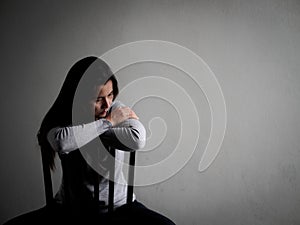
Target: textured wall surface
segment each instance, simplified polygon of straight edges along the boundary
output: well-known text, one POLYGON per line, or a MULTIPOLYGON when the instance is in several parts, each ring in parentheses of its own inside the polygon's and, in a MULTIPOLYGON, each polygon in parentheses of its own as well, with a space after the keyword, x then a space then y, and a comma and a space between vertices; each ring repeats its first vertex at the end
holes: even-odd
MULTIPOLYGON (((227 127, 223 143, 217 157, 207 170, 199 172, 198 167, 201 156, 208 141, 210 126, 210 112, 204 94, 195 91, 193 100, 200 113, 201 130, 197 149, 186 165, 170 178, 152 185, 136 187, 135 192, 138 198, 148 206, 163 213, 180 225, 253 225, 300 225, 300 118, 300 2, 296 0, 234 0, 166 1, 43 1, 0 1, 0 13, 1 35, 0 39, 1 59, 0 93, 1 99, 1 149, 0 166, 1 188, 0 219, 1 223, 12 217, 41 207, 45 204, 40 154, 36 139, 36 134, 43 117, 55 99, 67 72, 76 60, 88 55, 101 55, 113 48, 129 42, 151 39, 173 42, 190 49, 204 60, 216 76, 224 95, 227 113, 227 127)), ((141 118, 148 122, 152 111, 163 117, 168 127, 164 151, 154 152, 152 158, 140 156, 139 163, 152 163, 172 152, 173 141, 177 141, 180 135, 177 129, 179 116, 162 114, 173 111, 172 107, 160 100, 144 100, 144 107, 135 106, 141 118)), ((147 64, 128 67, 120 72, 120 83, 122 87, 141 76, 162 75, 175 80, 187 90, 194 84, 181 80, 180 72, 164 66, 147 64)), ((59 166, 54 178, 55 189, 60 183, 59 166)))

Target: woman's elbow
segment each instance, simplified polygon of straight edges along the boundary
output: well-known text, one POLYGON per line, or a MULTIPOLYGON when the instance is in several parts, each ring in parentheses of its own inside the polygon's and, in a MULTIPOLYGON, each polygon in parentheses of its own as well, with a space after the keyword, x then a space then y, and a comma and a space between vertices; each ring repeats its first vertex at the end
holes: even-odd
POLYGON ((144 148, 146 141, 144 139, 136 138, 132 138, 128 139, 126 138, 122 140, 119 139, 120 144, 119 148, 124 150, 127 151, 134 151, 144 148))
POLYGON ((77 149, 73 147, 75 146, 70 146, 70 144, 68 143, 66 143, 62 141, 56 140, 54 144, 52 141, 51 145, 53 149, 57 152, 61 154, 69 153, 71 151, 77 149))
POLYGON ((146 141, 144 139, 140 139, 136 141, 135 140, 134 149, 135 150, 139 150, 145 147, 146 141))
POLYGON ((132 129, 132 136, 134 137, 133 139, 134 150, 138 150, 144 148, 146 144, 146 132, 144 128, 145 127, 143 127, 138 130, 134 129, 132 129))

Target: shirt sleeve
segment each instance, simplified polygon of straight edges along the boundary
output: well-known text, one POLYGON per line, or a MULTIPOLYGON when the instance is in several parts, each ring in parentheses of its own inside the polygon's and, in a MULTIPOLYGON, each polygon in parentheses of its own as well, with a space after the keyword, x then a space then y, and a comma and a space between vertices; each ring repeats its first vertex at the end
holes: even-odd
POLYGON ((75 150, 83 146, 110 129, 112 126, 110 122, 105 119, 101 119, 90 123, 75 126, 63 127, 56 127, 52 129, 48 132, 47 138, 50 144, 54 150, 60 153, 67 153, 71 151, 75 150))
MULTIPOLYGON (((105 119, 101 119, 90 123, 74 126, 64 127, 58 127, 51 129, 48 133, 47 137, 50 144, 54 150, 58 152, 63 154, 80 148, 90 142, 95 138, 100 136, 101 140, 105 145, 109 145, 113 148, 126 151, 131 151, 140 149, 144 147, 146 142, 146 132, 144 127, 140 121, 135 119, 128 119, 120 123, 113 127, 109 121, 105 119)), ((112 108, 117 107, 124 106, 117 102, 115 103, 112 108)))
MULTIPOLYGON (((113 148, 126 151, 132 151, 140 149, 144 147, 146 143, 146 133, 145 129, 143 125, 139 120, 133 119, 128 119, 124 121, 109 129, 102 134, 100 136, 101 140, 103 143, 108 145, 113 148)), ((113 110, 119 107, 124 107, 125 105, 119 101, 115 101, 112 105, 111 109, 109 110, 113 110)))
POLYGON ((101 140, 106 144, 112 147, 113 148, 126 151, 132 151, 140 149, 144 147, 146 142, 146 132, 144 127, 140 121, 135 119, 128 119, 114 127, 112 127, 100 135, 101 140))

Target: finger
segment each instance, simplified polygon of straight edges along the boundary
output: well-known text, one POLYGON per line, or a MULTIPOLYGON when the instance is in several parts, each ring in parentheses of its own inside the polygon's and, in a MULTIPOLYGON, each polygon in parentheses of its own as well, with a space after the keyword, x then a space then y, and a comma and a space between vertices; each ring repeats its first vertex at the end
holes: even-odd
POLYGON ((132 110, 131 110, 130 114, 130 118, 139 119, 135 112, 132 110))

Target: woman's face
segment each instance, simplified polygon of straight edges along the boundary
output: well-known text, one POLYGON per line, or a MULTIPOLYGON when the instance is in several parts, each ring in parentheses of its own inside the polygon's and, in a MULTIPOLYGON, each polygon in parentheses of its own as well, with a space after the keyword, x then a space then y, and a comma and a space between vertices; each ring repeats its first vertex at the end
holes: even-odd
POLYGON ((114 96, 113 91, 113 84, 111 80, 108 80, 105 85, 100 85, 98 88, 98 95, 95 102, 94 101, 95 115, 95 119, 97 120, 101 118, 103 118, 107 116, 108 109, 109 109, 113 101, 114 96))

